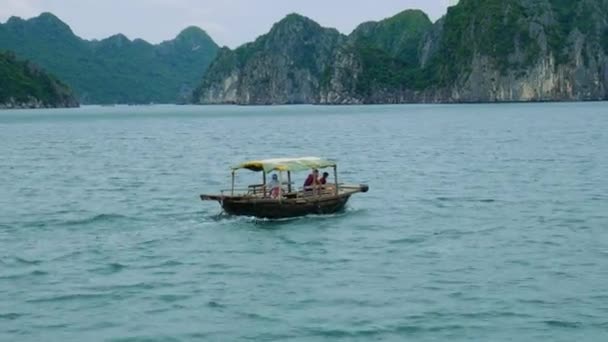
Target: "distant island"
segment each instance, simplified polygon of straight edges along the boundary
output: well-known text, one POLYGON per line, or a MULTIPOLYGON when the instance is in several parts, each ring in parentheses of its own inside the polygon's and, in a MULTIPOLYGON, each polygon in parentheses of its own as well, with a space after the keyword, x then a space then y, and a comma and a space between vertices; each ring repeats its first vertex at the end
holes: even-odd
POLYGON ((72 88, 82 104, 137 104, 186 102, 190 100, 192 91, 199 83, 207 67, 214 58, 219 47, 213 41, 202 29, 195 27, 187 27, 174 39, 155 45, 140 39, 130 40, 122 34, 117 34, 106 39, 89 41, 76 36, 69 26, 51 13, 44 13, 39 16, 28 20, 12 17, 4 24, 0 24, 0 50, 11 51, 21 58, 30 60, 52 73, 72 88))
POLYGON ((77 107, 79 105, 71 90, 64 84, 53 76, 45 72, 35 65, 27 61, 18 60, 13 54, 0 52, 0 109, 25 108, 77 107))
POLYGON ((194 94, 193 102, 201 104, 230 104, 253 105, 286 104, 356 104, 425 103, 608 100, 608 2, 601 0, 461 0, 457 5, 449 8, 445 16, 433 24, 421 10, 407 10, 383 21, 363 23, 347 37, 334 29, 326 28, 301 15, 292 14, 274 25, 269 33, 234 50, 222 48, 194 94))

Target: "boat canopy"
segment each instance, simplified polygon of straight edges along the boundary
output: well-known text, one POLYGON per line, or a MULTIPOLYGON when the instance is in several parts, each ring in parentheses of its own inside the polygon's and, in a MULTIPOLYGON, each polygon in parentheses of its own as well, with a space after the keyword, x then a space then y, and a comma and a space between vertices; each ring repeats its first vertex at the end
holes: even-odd
POLYGON ((284 158, 250 161, 243 163, 233 167, 232 170, 245 169, 257 172, 263 171, 267 172, 278 171, 303 171, 317 168, 317 169, 337 166, 336 162, 316 157, 304 157, 302 158, 284 158))

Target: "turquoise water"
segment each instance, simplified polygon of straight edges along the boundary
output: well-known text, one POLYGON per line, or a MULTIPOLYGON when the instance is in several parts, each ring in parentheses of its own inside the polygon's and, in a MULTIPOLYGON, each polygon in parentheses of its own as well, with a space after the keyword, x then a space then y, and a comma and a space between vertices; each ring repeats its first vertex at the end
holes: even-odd
POLYGON ((336 341, 404 340, 421 341, 607 341, 608 335, 608 103, 582 104, 431 105, 354 107, 200 107, 178 106, 128 107, 87 107, 75 110, 0 111, 0 341, 180 341, 197 340, 220 341, 336 341), (228 166, 249 158, 316 155, 337 158, 343 181, 370 184, 370 193, 353 196, 344 214, 275 221, 224 217, 216 203, 202 203, 196 196, 224 188, 230 183, 228 166))

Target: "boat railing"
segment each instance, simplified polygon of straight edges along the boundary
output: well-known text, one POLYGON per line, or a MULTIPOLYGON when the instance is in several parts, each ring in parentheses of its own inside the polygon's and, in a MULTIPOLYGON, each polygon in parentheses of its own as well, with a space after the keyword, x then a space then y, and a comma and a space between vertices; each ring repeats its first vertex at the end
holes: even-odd
MULTIPOLYGON (((260 194, 266 194, 271 191, 270 187, 264 184, 256 184, 252 185, 248 185, 248 193, 255 195, 260 194)), ((282 192, 288 192, 287 188, 291 187, 289 182, 282 182, 281 184, 282 192)), ((291 182, 291 186, 295 183, 291 182)))
MULTIPOLYGON (((231 189, 227 189, 221 190, 222 196, 234 195, 235 196, 251 196, 256 197, 263 196, 268 196, 271 189, 267 185, 263 184, 253 184, 246 187, 237 188, 231 189)), ((283 182, 282 185, 283 193, 287 193, 287 190, 289 186, 289 182, 283 182)))
POLYGON ((248 195, 249 192, 249 188, 235 188, 233 189, 224 189, 220 191, 221 195, 224 196, 244 196, 248 195))
MULTIPOLYGON (((328 184, 320 186, 293 188, 291 192, 287 191, 289 183, 284 182, 282 187, 281 198, 307 198, 316 197, 331 196, 336 194, 335 184, 328 184)), ((250 197, 257 198, 270 198, 270 189, 263 184, 254 184, 245 187, 221 190, 221 195, 224 196, 250 197)), ((358 189, 358 186, 339 183, 339 187, 340 191, 358 189)))
POLYGON ((334 195, 335 193, 335 185, 333 184, 325 184, 327 185, 302 187, 300 191, 298 191, 298 197, 306 197, 319 196, 334 195))

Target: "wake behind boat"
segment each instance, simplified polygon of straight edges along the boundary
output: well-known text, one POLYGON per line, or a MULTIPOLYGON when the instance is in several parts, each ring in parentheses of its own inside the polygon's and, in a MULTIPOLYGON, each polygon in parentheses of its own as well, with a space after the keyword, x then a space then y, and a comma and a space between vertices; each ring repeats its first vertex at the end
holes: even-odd
POLYGON ((218 201, 226 213, 231 215, 250 216, 273 219, 303 216, 311 214, 330 214, 338 212, 343 209, 351 196, 356 193, 368 191, 368 186, 363 184, 357 185, 342 184, 338 182, 337 164, 332 161, 316 157, 306 157, 302 158, 287 158, 250 161, 243 163, 232 168, 232 184, 230 189, 221 191, 219 195, 200 195, 202 201, 218 201), (237 171, 243 169, 262 173, 262 183, 249 185, 245 188, 236 188, 235 183, 235 176, 237 171), (307 179, 310 183, 301 188, 294 188, 292 180, 292 173, 305 171, 313 169, 313 173, 307 179), (325 183, 321 180, 316 179, 317 175, 314 171, 328 168, 333 168, 333 183, 325 183), (269 183, 267 177, 271 172, 276 172, 269 183))

